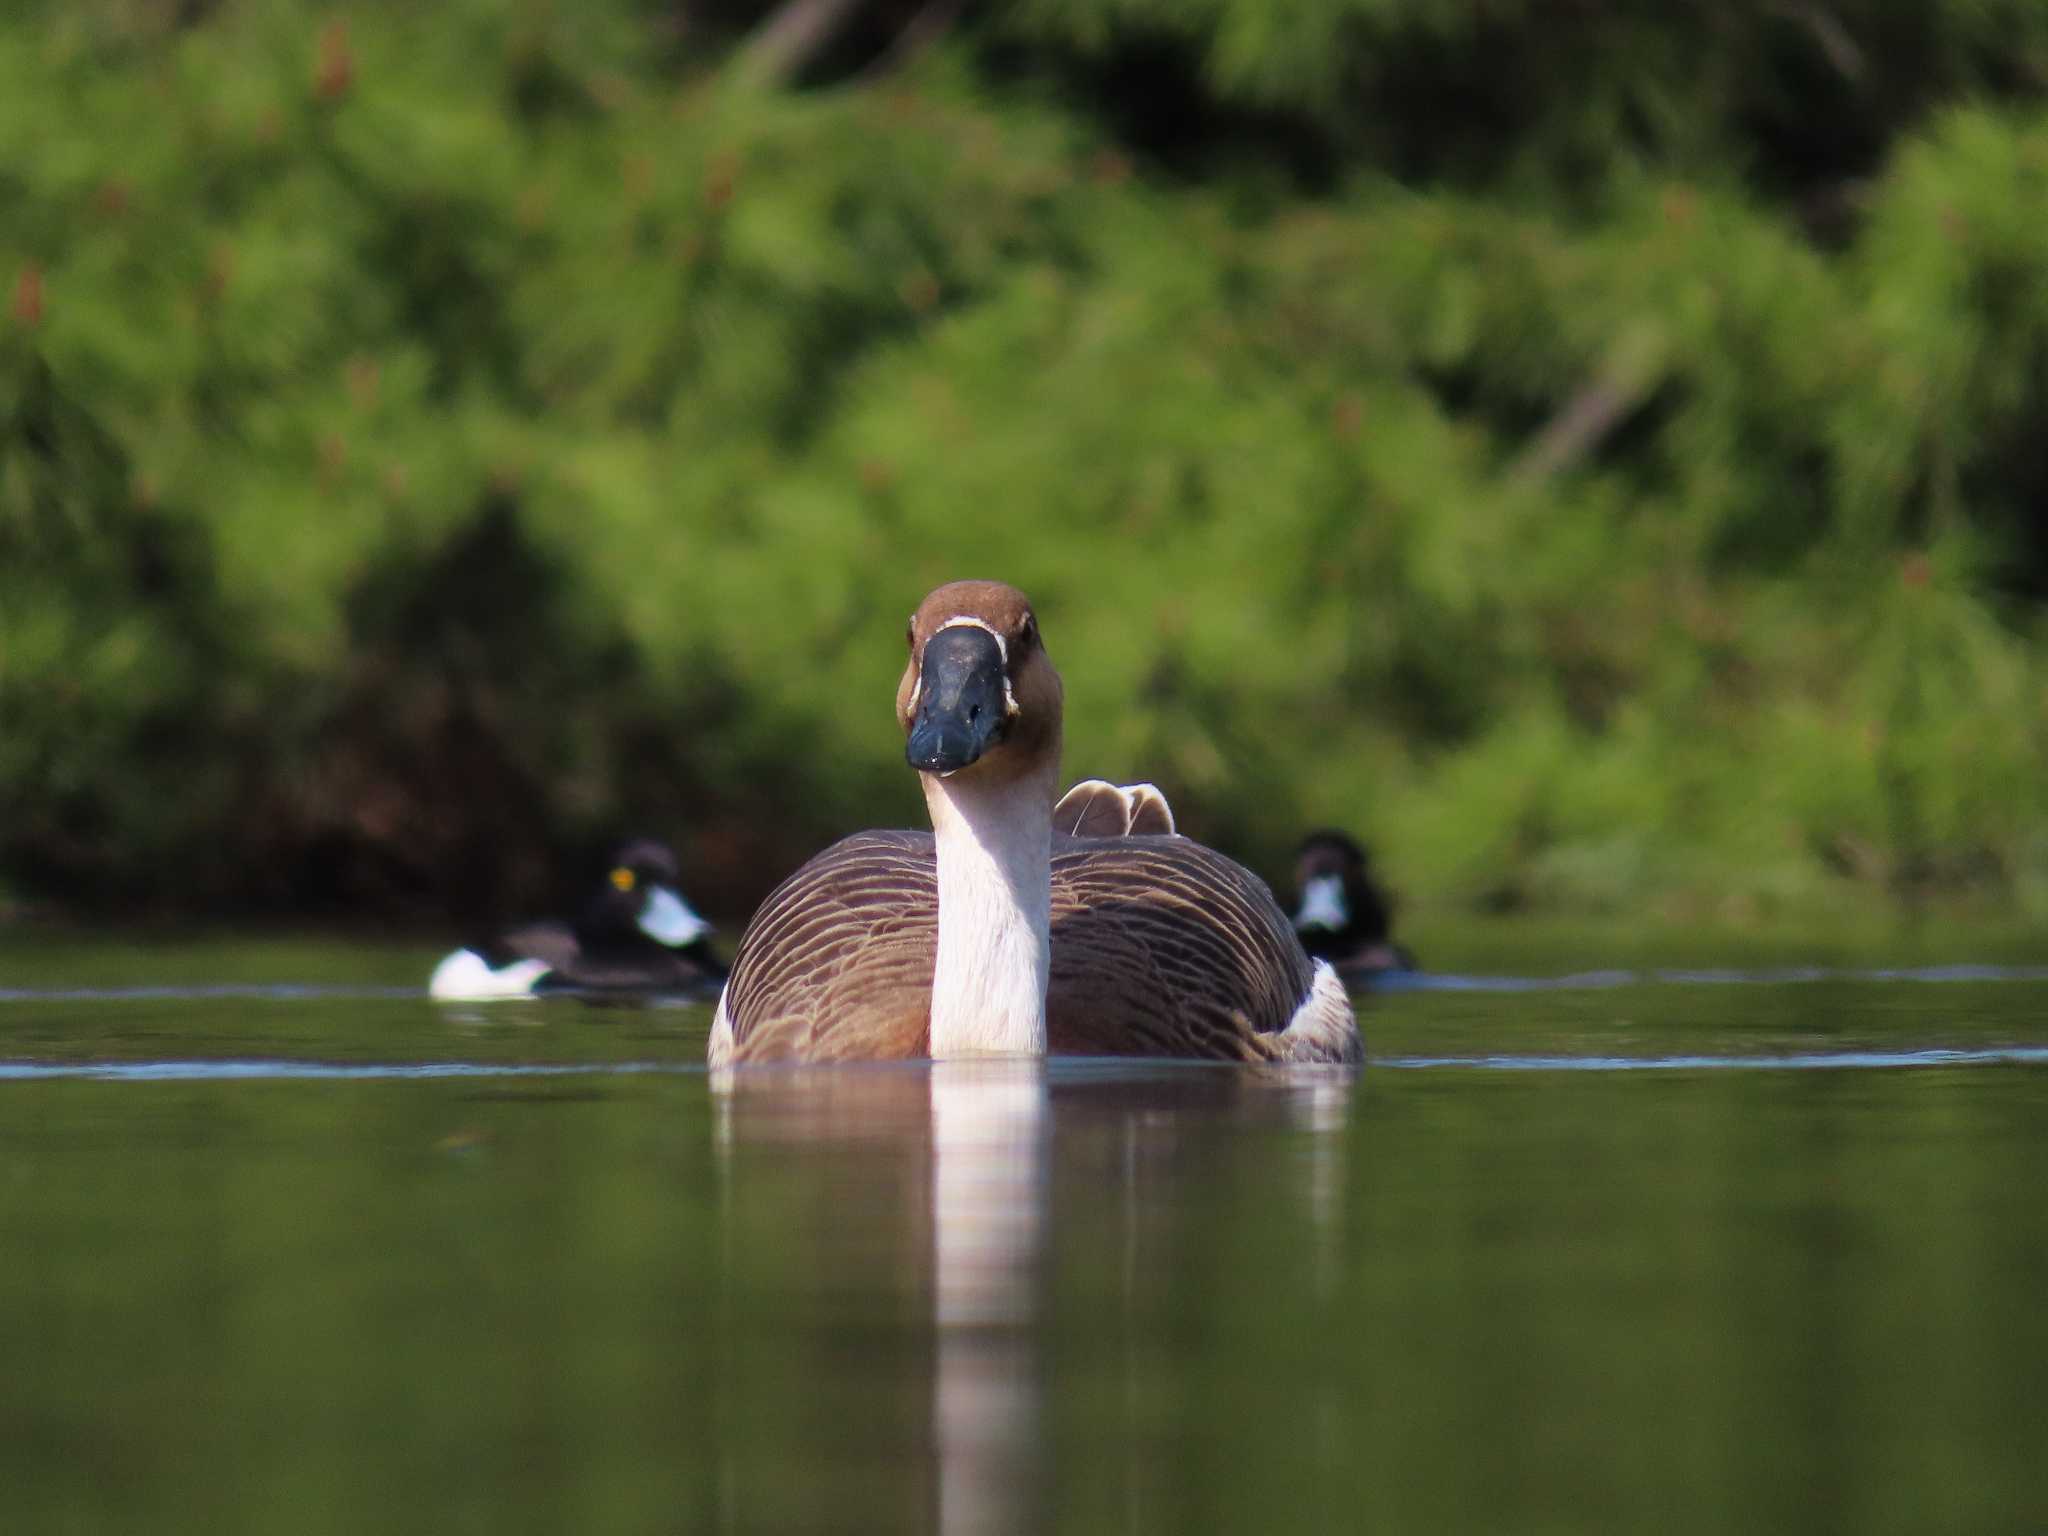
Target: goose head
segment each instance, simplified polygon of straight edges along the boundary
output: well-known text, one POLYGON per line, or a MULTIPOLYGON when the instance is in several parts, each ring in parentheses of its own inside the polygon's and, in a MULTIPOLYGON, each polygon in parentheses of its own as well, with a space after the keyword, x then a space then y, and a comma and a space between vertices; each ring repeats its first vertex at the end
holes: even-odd
POLYGON ((1016 589, 996 582, 966 581, 944 585, 927 596, 910 619, 907 631, 909 658, 897 692, 897 716, 905 735, 907 763, 925 776, 993 786, 1030 779, 1056 780, 1061 741, 1063 692, 1060 679, 1044 649, 1029 601, 1016 589))

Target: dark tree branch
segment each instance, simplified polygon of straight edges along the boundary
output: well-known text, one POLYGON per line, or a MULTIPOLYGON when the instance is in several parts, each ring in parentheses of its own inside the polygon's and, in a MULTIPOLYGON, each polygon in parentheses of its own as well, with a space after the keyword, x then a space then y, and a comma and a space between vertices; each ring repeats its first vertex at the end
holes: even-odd
POLYGON ((948 31, 964 9, 965 0, 931 0, 912 19, 887 49, 861 72, 863 79, 877 79, 910 66, 948 31))
POLYGON ((807 66, 823 54, 866 0, 788 0, 761 24, 743 45, 735 66, 741 77, 764 86, 784 86, 797 78, 807 66))
POLYGON ((1650 336, 1635 336, 1608 360, 1608 367, 1573 395, 1507 468, 1507 479, 1514 485, 1537 485, 1588 457, 1655 392, 1663 373, 1660 348, 1650 336))

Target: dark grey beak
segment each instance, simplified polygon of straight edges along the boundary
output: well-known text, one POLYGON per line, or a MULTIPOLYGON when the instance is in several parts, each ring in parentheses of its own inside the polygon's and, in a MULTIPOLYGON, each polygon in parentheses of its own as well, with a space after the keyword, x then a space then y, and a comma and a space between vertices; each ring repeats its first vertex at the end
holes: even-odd
POLYGON ((925 645, 915 714, 905 750, 908 763, 917 770, 945 774, 967 767, 1002 738, 1007 728, 1004 656, 994 635, 980 626, 961 624, 938 631, 925 645))

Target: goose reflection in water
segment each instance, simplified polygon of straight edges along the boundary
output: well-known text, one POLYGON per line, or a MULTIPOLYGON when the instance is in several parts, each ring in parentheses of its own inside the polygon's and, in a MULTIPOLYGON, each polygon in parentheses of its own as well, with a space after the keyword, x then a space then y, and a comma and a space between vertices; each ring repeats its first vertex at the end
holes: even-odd
MULTIPOLYGON (((1271 1192, 1304 1213, 1315 1302, 1335 1306, 1341 1265, 1345 1136, 1355 1072, 1328 1066, 1227 1067, 1072 1059, 997 1058, 920 1064, 742 1069, 718 1079, 717 1138, 727 1180, 723 1225, 729 1244, 773 1240, 804 1245, 815 1290, 797 1310, 816 1317, 840 1387, 874 1406, 852 1454, 896 1463, 855 1480, 888 1485, 904 1507, 862 1513, 892 1528, 968 1533, 1047 1529, 1055 1487, 1054 1422, 1068 1406, 1048 1399, 1054 1336, 1108 1329, 1132 1337, 1137 1313, 1176 1263, 1176 1231, 1215 1138, 1271 1133, 1286 1140, 1272 1162, 1289 1186, 1271 1192), (1050 1246, 1056 1206, 1061 1230, 1105 1228, 1090 1249, 1118 1251, 1116 1316, 1056 1314, 1050 1246), (868 1381, 846 1381, 848 1336, 867 1341, 854 1366, 868 1381), (882 1319, 903 1322, 882 1352, 872 1346, 882 1319)), ((1149 1501, 1137 1349, 1127 1342, 1123 1366, 1124 1434, 1089 1448, 1089 1478, 1100 1481, 1104 1457, 1123 1456, 1121 1510, 1127 1527, 1169 1529, 1172 1512, 1149 1501)), ((750 1524, 742 1506, 725 1511, 731 1527, 750 1524)), ((1117 1368, 1091 1355, 1090 1369, 1117 1368)), ((728 1481, 741 1501, 743 1476, 728 1481)))

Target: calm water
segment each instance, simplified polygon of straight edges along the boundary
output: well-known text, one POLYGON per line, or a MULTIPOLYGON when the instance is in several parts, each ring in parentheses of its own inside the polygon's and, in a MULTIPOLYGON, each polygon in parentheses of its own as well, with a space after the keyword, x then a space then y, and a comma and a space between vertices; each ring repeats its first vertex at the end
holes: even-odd
POLYGON ((1777 974, 1762 983, 1644 966, 1572 980, 1495 974, 1371 999, 1364 1076, 1082 1062, 745 1073, 719 1093, 701 1071, 705 1010, 537 1004, 442 1010, 413 995, 423 956, 330 947, 14 948, 0 953, 0 1523, 10 1531, 2037 1531, 2048 1522, 2048 973, 1777 974))

